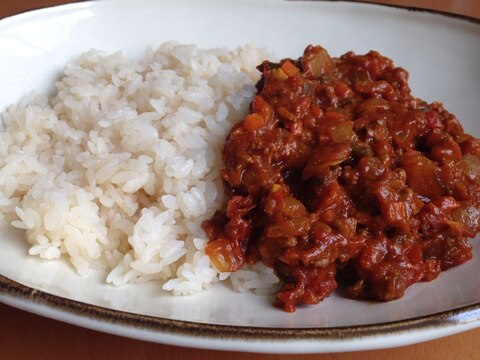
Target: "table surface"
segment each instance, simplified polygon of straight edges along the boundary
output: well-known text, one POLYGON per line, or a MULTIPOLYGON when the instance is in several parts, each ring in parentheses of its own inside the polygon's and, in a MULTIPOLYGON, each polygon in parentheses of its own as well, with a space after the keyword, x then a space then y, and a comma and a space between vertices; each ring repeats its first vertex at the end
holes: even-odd
MULTIPOLYGON (((478 350, 476 345, 480 336, 480 329, 475 330, 420 344, 393 349, 339 354, 305 355, 264 355, 191 349, 150 343, 97 332, 41 317, 4 305, 0 303, 0 359, 67 359, 71 360, 92 358, 99 359, 118 359, 145 360, 161 358, 166 359, 184 359, 195 360, 227 357, 232 360, 241 359, 296 359, 300 360, 309 359, 353 359, 357 360, 382 358, 391 360, 416 358, 423 359, 479 359, 478 350)), ((427 8, 480 18, 480 0, 370 0, 370 2, 427 8)), ((73 0, 0 0, 0 18, 33 9, 70 2, 73 0)))

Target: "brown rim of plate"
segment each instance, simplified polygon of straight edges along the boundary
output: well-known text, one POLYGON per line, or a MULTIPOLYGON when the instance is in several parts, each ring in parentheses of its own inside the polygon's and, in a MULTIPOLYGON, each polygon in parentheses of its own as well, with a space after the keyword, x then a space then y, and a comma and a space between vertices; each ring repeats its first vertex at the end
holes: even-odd
MULTIPOLYGON (((73 300, 54 295, 23 285, 0 274, 0 294, 36 305, 41 305, 82 318, 100 321, 109 324, 155 332, 162 334, 191 337, 239 340, 267 340, 271 341, 326 340, 346 341, 354 339, 383 335, 396 335, 409 332, 461 325, 471 324, 480 321, 480 302, 428 315, 391 322, 361 325, 335 327, 289 328, 254 327, 199 323, 151 316, 110 309, 73 300)), ((373 3, 366 0, 286 0, 296 1, 362 3, 372 6, 396 8, 411 11, 416 11, 468 21, 480 25, 480 19, 464 15, 450 13, 442 11, 407 6, 373 3)), ((74 3, 58 5, 58 7, 67 6, 74 3)), ((80 0, 76 3, 92 2, 80 0)))
POLYGON ((115 310, 57 296, 23 285, 0 274, 0 295, 6 295, 14 299, 37 305, 42 305, 81 318, 100 321, 108 324, 171 335, 236 340, 267 340, 271 341, 326 340, 346 341, 354 339, 383 335, 397 335, 408 332, 426 330, 457 325, 467 325, 480 320, 480 303, 465 306, 424 316, 391 322, 372 324, 335 327, 289 328, 254 327, 246 326, 226 325, 192 322, 132 313, 119 310, 115 310))
POLYGON ((439 10, 432 9, 413 6, 402 5, 396 4, 384 4, 380 3, 372 2, 368 0, 285 0, 287 1, 310 2, 341 2, 355 4, 363 4, 365 5, 382 7, 393 8, 415 12, 434 14, 446 17, 463 20, 477 24, 480 24, 480 18, 478 18, 471 16, 439 10))

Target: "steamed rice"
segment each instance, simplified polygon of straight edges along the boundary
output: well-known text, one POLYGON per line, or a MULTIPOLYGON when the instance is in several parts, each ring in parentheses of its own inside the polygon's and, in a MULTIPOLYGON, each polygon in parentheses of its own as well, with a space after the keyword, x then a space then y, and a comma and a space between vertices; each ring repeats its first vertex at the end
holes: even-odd
MULTIPOLYGON (((98 51, 90 51, 67 66, 54 96, 49 99, 44 95, 32 95, 17 105, 10 106, 2 115, 5 130, 0 132, 0 215, 4 221, 24 230, 30 253, 43 259, 67 259, 80 275, 88 275, 90 271, 107 270, 106 282, 116 285, 158 280, 164 289, 177 294, 190 294, 209 287, 211 283, 225 279, 230 275, 216 271, 203 250, 207 240, 200 226, 203 220, 210 217, 222 206, 224 201, 219 169, 221 165, 220 150, 226 135, 234 123, 246 115, 260 75, 255 68, 267 55, 264 51, 247 46, 230 51, 224 49, 202 50, 193 46, 168 42, 155 51, 147 49, 142 60, 133 62, 118 53, 106 55, 98 51)), ((256 289, 262 293, 279 281, 268 268, 259 265, 232 275, 232 282, 237 290, 256 289)))

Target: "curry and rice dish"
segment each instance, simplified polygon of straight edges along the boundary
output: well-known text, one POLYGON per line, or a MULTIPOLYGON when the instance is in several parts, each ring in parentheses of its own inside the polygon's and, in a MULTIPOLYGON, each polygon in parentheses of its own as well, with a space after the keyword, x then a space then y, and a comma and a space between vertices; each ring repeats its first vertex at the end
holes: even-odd
POLYGON ((428 104, 411 96, 407 81, 408 73, 374 51, 362 56, 351 53, 332 59, 323 48, 309 46, 302 57, 272 62, 266 51, 250 46, 210 50, 169 42, 155 50, 147 49, 143 58, 134 62, 119 53, 108 55, 92 50, 67 65, 52 97, 32 95, 2 112, 3 129, 0 133, 0 216, 4 222, 24 230, 30 254, 46 260, 64 259, 82 276, 104 270, 105 281, 118 286, 156 280, 162 289, 183 296, 210 288, 215 283, 229 280, 236 292, 251 291, 261 294, 277 294, 277 304, 287 311, 294 311, 296 305, 318 303, 342 285, 350 297, 389 300, 401 297, 410 284, 435 279, 441 271, 469 260, 473 255, 468 239, 480 231, 480 141, 465 133, 457 119, 438 103, 428 104))

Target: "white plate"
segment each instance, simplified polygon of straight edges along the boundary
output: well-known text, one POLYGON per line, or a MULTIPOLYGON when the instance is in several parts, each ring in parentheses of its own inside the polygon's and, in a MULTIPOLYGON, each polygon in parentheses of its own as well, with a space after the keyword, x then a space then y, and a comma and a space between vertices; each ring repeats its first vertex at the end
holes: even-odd
MULTIPOLYGON (((467 130, 478 136, 478 100, 480 93, 480 26, 478 22, 436 14, 372 5, 343 2, 230 1, 210 0, 194 1, 116 0, 112 1, 86 2, 31 12, 0 21, 0 109, 20 100, 22 96, 34 89, 38 91, 52 90, 54 81, 67 61, 92 48, 113 52, 122 49, 127 56, 140 56, 147 45, 155 47, 167 40, 195 43, 201 47, 234 46, 249 43, 267 47, 277 57, 299 57, 307 44, 322 44, 335 57, 349 50, 362 53, 374 48, 410 71, 413 94, 429 101, 439 100, 461 120, 467 130)), ((38 314, 98 330, 156 342, 204 348, 285 353, 331 352, 383 348, 415 343, 467 330, 480 325, 480 247, 476 247, 474 261, 444 273, 436 281, 412 286, 403 298, 389 303, 374 303, 349 300, 335 294, 316 306, 300 308, 293 314, 284 313, 271 306, 272 298, 249 294, 239 295, 220 284, 210 291, 186 298, 172 297, 162 292, 156 284, 134 285, 118 288, 103 284, 103 274, 84 279, 79 277, 63 262, 44 263, 28 255, 20 234, 4 228, 0 234, 0 301, 38 314)))

